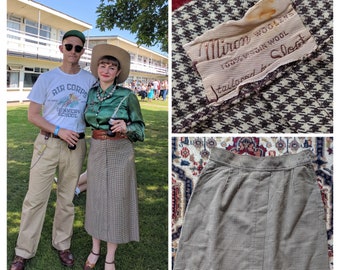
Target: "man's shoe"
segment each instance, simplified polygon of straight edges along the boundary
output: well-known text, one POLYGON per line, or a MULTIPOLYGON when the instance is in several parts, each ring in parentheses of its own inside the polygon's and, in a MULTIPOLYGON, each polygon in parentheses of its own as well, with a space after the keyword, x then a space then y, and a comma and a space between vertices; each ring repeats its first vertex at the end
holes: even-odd
POLYGON ((15 256, 15 257, 11 265, 11 266, 10 270, 24 270, 25 268, 25 263, 27 259, 24 258, 20 256, 15 256))
POLYGON ((70 250, 58 250, 58 253, 60 261, 64 266, 70 267, 74 265, 74 258, 70 250))

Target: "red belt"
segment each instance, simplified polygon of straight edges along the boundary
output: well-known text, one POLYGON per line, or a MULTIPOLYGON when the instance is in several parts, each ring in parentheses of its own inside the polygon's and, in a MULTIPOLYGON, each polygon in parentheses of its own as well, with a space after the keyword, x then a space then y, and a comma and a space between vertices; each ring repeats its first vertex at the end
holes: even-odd
POLYGON ((107 130, 93 130, 92 133, 92 138, 99 140, 116 140, 123 139, 127 138, 127 136, 120 133, 115 133, 117 134, 113 137, 108 136, 107 134, 107 130))

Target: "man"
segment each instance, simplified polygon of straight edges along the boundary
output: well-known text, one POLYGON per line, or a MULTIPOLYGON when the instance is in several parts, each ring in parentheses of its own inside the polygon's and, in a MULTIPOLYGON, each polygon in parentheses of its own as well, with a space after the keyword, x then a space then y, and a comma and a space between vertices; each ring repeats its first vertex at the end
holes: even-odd
POLYGON ((159 100, 157 99, 159 99, 160 91, 160 85, 159 81, 155 80, 154 82, 153 80, 153 86, 155 95, 155 99, 159 100))
POLYGON ((57 251, 61 263, 65 266, 73 266, 75 260, 70 250, 71 240, 73 231, 74 211, 73 199, 75 190, 82 167, 86 150, 86 144, 84 138, 85 125, 84 114, 88 91, 96 80, 90 73, 81 69, 79 65, 79 60, 84 51, 85 36, 77 30, 70 30, 63 35, 62 45, 58 46, 63 56, 63 61, 60 67, 40 75, 28 97, 30 101, 28 112, 28 120, 41 129, 35 141, 30 171, 29 187, 23 203, 21 219, 20 230, 15 250, 16 255, 11 265, 11 270, 21 270, 25 268, 25 261, 35 256, 40 238, 49 197, 56 170, 58 168, 58 184, 56 205, 52 236, 52 245, 57 251))

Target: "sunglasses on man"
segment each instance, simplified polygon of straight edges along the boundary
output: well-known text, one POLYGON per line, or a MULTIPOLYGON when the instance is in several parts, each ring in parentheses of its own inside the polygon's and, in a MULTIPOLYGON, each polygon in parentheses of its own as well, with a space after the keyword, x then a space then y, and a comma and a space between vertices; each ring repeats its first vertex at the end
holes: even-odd
POLYGON ((82 51, 83 47, 79 45, 75 45, 75 46, 72 44, 64 44, 65 47, 67 51, 71 51, 73 48, 73 47, 75 48, 75 52, 78 53, 80 53, 82 51))

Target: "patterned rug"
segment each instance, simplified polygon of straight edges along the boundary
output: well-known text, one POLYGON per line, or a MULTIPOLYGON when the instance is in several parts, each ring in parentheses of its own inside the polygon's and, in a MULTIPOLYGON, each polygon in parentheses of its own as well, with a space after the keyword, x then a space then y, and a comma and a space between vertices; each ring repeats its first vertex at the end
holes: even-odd
POLYGON ((261 81, 244 86, 238 96, 219 106, 208 106, 200 76, 193 68, 191 60, 184 51, 183 46, 209 30, 226 21, 241 19, 249 8, 255 4, 258 0, 223 0, 201 1, 192 0, 178 8, 178 4, 182 4, 187 1, 177 1, 173 2, 175 9, 172 14, 172 133, 333 133, 333 2, 324 0, 292 0, 293 5, 305 25, 315 39, 318 47, 314 53, 305 59, 283 66, 268 75, 261 81))
POLYGON ((198 177, 209 159, 211 148, 215 147, 222 148, 237 153, 245 155, 262 156, 278 156, 290 153, 296 153, 306 149, 311 149, 315 155, 314 166, 324 205, 325 208, 329 247, 330 269, 333 270, 333 138, 327 137, 174 137, 172 140, 172 260, 176 253, 184 215, 188 202, 198 177))

